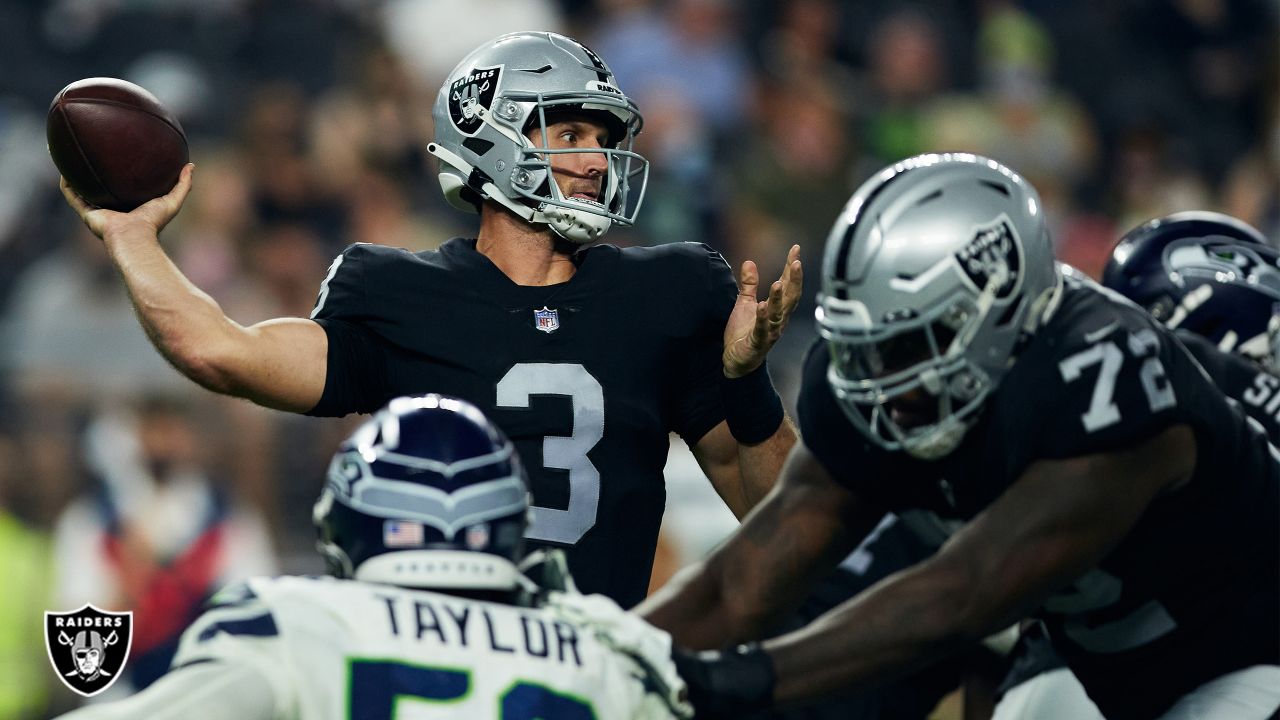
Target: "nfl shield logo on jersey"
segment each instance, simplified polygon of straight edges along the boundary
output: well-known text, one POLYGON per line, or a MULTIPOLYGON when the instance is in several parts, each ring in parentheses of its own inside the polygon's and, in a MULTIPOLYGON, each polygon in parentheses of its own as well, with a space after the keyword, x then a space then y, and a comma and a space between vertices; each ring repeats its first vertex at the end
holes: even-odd
POLYGON ((88 604, 73 612, 45 612, 45 632, 46 646, 51 664, 62 681, 73 691, 85 697, 91 697, 105 691, 118 679, 130 651, 132 634, 132 612, 106 612, 88 604))
POLYGON ((544 306, 542 309, 534 311, 536 329, 548 333, 555 332, 559 327, 558 311, 544 306))

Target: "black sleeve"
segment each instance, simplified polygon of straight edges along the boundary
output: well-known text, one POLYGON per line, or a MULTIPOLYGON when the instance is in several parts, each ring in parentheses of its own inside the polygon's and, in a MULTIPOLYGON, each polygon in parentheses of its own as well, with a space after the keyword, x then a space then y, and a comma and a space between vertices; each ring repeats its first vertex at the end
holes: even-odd
POLYGON ((859 485, 866 479, 877 475, 880 471, 878 453, 870 447, 870 443, 847 418, 832 392, 826 376, 829 363, 828 347, 825 341, 817 339, 807 352, 803 363, 802 382, 797 401, 797 421, 801 437, 808 449, 835 481, 858 494, 882 501, 876 488, 859 485))
POLYGON ((841 464, 838 449, 842 443, 837 437, 839 428, 846 424, 825 379, 828 362, 828 351, 824 340, 815 340, 806 353, 803 363, 801 387, 797 399, 797 421, 800 434, 810 451, 833 477, 838 477, 837 469, 841 464))
POLYGON ((1037 398, 1026 403, 1027 421, 1022 424, 1038 458, 1067 458, 1133 448, 1175 424, 1192 421, 1199 391, 1217 392, 1169 332, 1153 325, 1117 322, 1106 336, 1065 338, 1044 361, 1029 364, 1036 371, 1024 377, 1023 390, 1006 389, 1012 397, 1037 398))
POLYGON ((342 416, 353 412, 368 413, 378 409, 387 395, 386 383, 388 376, 387 358, 389 351, 384 340, 368 328, 369 314, 365 282, 367 249, 358 243, 349 247, 335 259, 320 289, 315 307, 311 316, 325 331, 328 338, 327 366, 325 386, 321 399, 307 414, 315 416, 342 416))
MULTIPOLYGON (((700 319, 690 344, 691 352, 679 375, 682 387, 679 395, 674 429, 691 448, 709 431, 725 419, 719 385, 723 376, 722 354, 724 328, 735 303, 738 290, 731 268, 720 253, 702 243, 684 243, 679 253, 683 257, 692 256, 699 267, 696 289, 698 296, 689 304, 699 312, 700 319)), ((681 313, 681 306, 675 306, 672 311, 681 313)))
POLYGON ((1206 372, 1215 385, 1247 415, 1260 424, 1273 445, 1280 446, 1280 378, 1262 369, 1256 364, 1241 355, 1222 351, 1203 337, 1184 331, 1178 331, 1176 336, 1206 372))

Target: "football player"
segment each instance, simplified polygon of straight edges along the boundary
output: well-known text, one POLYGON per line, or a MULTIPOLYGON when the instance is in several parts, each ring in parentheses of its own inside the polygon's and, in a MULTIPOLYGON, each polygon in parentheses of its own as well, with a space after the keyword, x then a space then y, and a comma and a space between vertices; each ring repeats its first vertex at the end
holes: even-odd
POLYGON ((646 595, 665 498, 663 473, 670 432, 680 433, 729 507, 740 517, 771 488, 795 436, 763 362, 798 301, 802 282, 797 246, 764 301, 757 301, 758 270, 750 260, 742 265, 740 288, 721 255, 703 244, 683 243, 647 248, 586 247, 615 224, 633 224, 644 191, 648 163, 630 148, 642 124, 641 115, 599 56, 572 39, 549 32, 520 32, 487 42, 462 60, 441 87, 434 106, 435 140, 427 149, 440 160, 440 184, 451 205, 480 215, 477 237, 448 240, 439 251, 416 253, 369 244, 354 244, 333 261, 310 319, 281 318, 242 328, 180 274, 159 247, 155 234, 176 214, 191 184, 188 167, 171 193, 126 215, 87 207, 64 183, 66 198, 107 245, 151 339, 175 366, 204 387, 289 411, 328 416, 373 412, 395 396, 444 391, 478 405, 510 435, 529 469, 536 508, 528 537, 537 544, 564 548, 585 591, 605 593, 627 607, 646 595))
MULTIPOLYGON (((1280 298, 1280 255, 1256 229, 1232 217, 1215 212, 1189 211, 1151 220, 1129 231, 1118 243, 1103 272, 1102 285, 1133 300, 1172 330, 1223 392, 1265 429, 1273 445, 1280 445, 1280 379, 1277 374, 1276 340, 1280 335, 1277 308, 1280 298)), ((1001 685, 1008 689, 996 709, 995 720, 1058 718, 1077 720, 1100 717, 1039 627, 1033 626, 1020 638, 1012 669, 1001 685)))
POLYGON ((1263 424, 1274 444, 1280 445, 1279 397, 1280 339, 1280 253, 1260 232, 1240 220, 1216 212, 1192 211, 1152 220, 1130 231, 1118 243, 1104 271, 1103 284, 1136 302, 1173 331, 1219 386, 1249 414, 1263 424))
POLYGON ((65 716, 67 720, 162 719, 240 720, 422 717, 509 720, 540 718, 667 718, 680 682, 668 660, 660 667, 611 650, 595 632, 549 609, 519 606, 517 599, 542 594, 520 571, 529 503, 525 473, 510 441, 473 406, 457 399, 430 395, 396 400, 357 429, 335 454, 313 516, 320 536, 317 546, 335 577, 256 578, 223 590, 185 633, 170 672, 146 690, 122 701, 88 706, 65 716))
POLYGON ((728 542, 641 607, 650 619, 690 647, 715 648, 759 636, 827 564, 841 558, 887 511, 951 533, 939 553, 889 578, 801 630, 760 644, 677 657, 700 717, 734 717, 747 709, 797 703, 829 692, 867 687, 974 642, 1024 617, 1036 616, 1102 713, 1109 718, 1269 718, 1280 703, 1280 460, 1260 430, 1235 411, 1172 334, 1146 312, 1056 265, 1039 196, 1018 174, 994 161, 966 154, 921 155, 886 168, 857 190, 828 237, 818 320, 823 337, 806 360, 798 415, 804 442, 794 448, 775 490, 728 542))

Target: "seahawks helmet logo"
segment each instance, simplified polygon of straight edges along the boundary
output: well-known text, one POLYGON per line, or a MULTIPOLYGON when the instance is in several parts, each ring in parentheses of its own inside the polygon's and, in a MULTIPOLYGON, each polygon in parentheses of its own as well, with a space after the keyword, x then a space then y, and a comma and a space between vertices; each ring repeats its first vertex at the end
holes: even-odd
POLYGON ((1014 294, 1021 285, 1022 246, 1007 216, 1002 215, 994 224, 976 229, 973 239, 956 252, 955 257, 962 270, 977 292, 981 293, 991 285, 995 300, 1005 300, 1014 294))
POLYGON ((455 79, 449 86, 449 110, 451 121, 458 130, 465 135, 475 135, 480 129, 483 123, 477 112, 480 107, 487 109, 491 108, 500 81, 502 66, 475 68, 455 79))
POLYGON ((132 631, 132 612, 107 612, 88 604, 73 612, 45 612, 45 631, 46 647, 51 664, 62 682, 73 691, 85 697, 91 697, 105 691, 119 678, 130 650, 132 631))

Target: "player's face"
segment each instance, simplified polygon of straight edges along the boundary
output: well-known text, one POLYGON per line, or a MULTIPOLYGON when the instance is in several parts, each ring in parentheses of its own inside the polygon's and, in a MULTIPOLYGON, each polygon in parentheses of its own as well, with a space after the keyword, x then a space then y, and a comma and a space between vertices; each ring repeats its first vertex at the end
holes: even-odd
MULTIPOLYGON (((934 325, 932 341, 923 328, 904 332, 877 343, 859 347, 850 351, 846 361, 852 374, 869 379, 882 379, 905 373, 945 352, 955 335, 954 331, 940 325, 934 325)), ((935 423, 939 420, 938 397, 923 387, 917 387, 892 398, 885 405, 895 424, 906 430, 935 423)))
POLYGON ((915 388, 889 401, 886 405, 891 417, 895 423, 905 430, 916 428, 935 423, 939 420, 938 402, 935 396, 923 388, 915 388))
MULTIPOLYGON (((563 197, 584 199, 599 202, 604 179, 608 168, 607 157, 602 153, 560 153, 549 155, 552 171, 563 197)), ((608 146, 608 131, 604 125, 589 119, 575 117, 551 123, 547 126, 546 145, 538 128, 530 129, 529 136, 534 145, 551 149, 582 149, 603 148, 608 146)))

